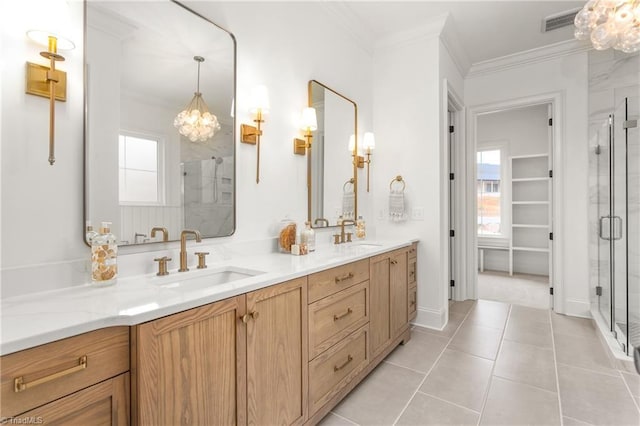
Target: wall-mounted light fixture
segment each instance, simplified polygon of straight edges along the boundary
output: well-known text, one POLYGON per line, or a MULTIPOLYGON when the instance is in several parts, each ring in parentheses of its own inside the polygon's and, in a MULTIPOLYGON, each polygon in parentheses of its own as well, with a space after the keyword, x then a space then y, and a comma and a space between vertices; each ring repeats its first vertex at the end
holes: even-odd
POLYGON ((260 138, 262 134, 261 123, 264 122, 263 116, 269 112, 269 101, 267 88, 262 85, 255 87, 252 92, 250 102, 250 113, 255 115, 253 121, 257 124, 254 126, 243 124, 241 126, 241 142, 256 145, 257 149, 256 183, 259 183, 260 171, 260 138))
POLYGON ((39 52, 42 57, 49 59, 49 67, 27 62, 26 73, 26 93, 49 98, 49 156, 48 160, 51 166, 55 161, 55 100, 66 101, 66 73, 55 68, 56 62, 61 62, 66 59, 58 53, 58 49, 63 50, 70 50, 76 47, 73 42, 52 32, 36 30, 27 31, 27 36, 36 43, 47 46, 47 51, 39 52))
POLYGON ((196 91, 192 99, 185 109, 178 114, 174 120, 174 126, 178 129, 180 134, 189 138, 190 141, 194 142, 198 141, 203 142, 211 138, 220 127, 217 117, 213 114, 211 114, 205 102, 199 89, 200 77, 200 65, 205 59, 199 55, 192 58, 197 62, 197 84, 196 91))
POLYGON ((365 164, 367 165, 367 192, 369 192, 369 167, 371 163, 371 159, 372 151, 375 147, 375 141, 374 134, 370 132, 366 132, 364 135, 362 148, 358 147, 356 152, 356 135, 351 135, 349 140, 348 149, 352 153, 354 165, 360 168, 364 168, 365 164), (366 161, 362 154, 366 154, 366 161))
POLYGON ((317 130, 317 121, 315 108, 311 107, 305 107, 302 111, 300 123, 300 127, 304 132, 304 136, 306 141, 295 137, 293 147, 295 155, 305 155, 307 149, 311 149, 312 143, 312 132, 317 130))

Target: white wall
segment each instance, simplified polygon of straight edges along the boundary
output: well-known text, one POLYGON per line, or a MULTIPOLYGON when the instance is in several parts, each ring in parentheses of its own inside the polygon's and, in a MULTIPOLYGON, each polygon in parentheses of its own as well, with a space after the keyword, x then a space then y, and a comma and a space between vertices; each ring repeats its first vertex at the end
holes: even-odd
POLYGON ((562 290, 556 299, 555 311, 581 316, 589 316, 588 271, 588 223, 587 219, 588 195, 587 181, 588 161, 587 153, 588 91, 587 52, 582 52, 541 62, 514 67, 491 73, 468 78, 465 82, 465 99, 468 107, 472 107, 517 100, 524 98, 559 93, 561 97, 561 103, 555 117, 562 117, 557 123, 562 136, 561 145, 562 157, 555 160, 561 162, 555 165, 554 177, 563 176, 564 186, 561 190, 564 198, 555 204, 562 227, 562 234, 553 234, 562 241, 563 250, 560 254, 563 260, 557 269, 559 273, 555 278, 555 282, 560 284, 562 290))
MULTIPOLYGON (((243 241, 275 236, 275 224, 286 215, 299 221, 306 219, 306 159, 292 154, 292 139, 300 135, 295 121, 307 101, 307 81, 315 78, 358 102, 361 129, 371 128, 371 104, 372 58, 331 22, 321 3, 273 3, 191 2, 191 7, 232 32, 237 40, 237 123, 251 123, 246 100, 251 87, 261 83, 267 85, 271 99, 271 111, 263 126, 260 185, 255 183, 256 146, 237 143, 237 219, 235 235, 221 241, 243 241)), ((52 167, 47 163, 48 117, 47 100, 24 94, 24 64, 27 60, 41 62, 38 52, 42 49, 28 41, 24 35, 29 23, 29 2, 11 2, 11 9, 2 11, 2 119, 2 285, 28 287, 31 280, 43 278, 52 283, 62 285, 82 282, 87 278, 83 263, 89 252, 83 241, 83 196, 82 17, 81 2, 72 2, 76 49, 66 54, 68 60, 59 67, 69 72, 69 101, 57 104, 57 163, 52 167), (24 10, 16 6, 25 3, 24 10)), ((367 193, 360 198, 360 205, 367 209, 367 193)), ((149 273, 154 266, 150 260, 147 268, 149 273)))

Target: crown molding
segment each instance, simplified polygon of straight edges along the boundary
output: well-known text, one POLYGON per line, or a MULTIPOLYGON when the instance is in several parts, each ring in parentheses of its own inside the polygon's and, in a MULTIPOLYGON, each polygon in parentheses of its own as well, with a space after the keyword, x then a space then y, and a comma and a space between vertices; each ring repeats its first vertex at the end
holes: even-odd
POLYGON ((374 38, 374 34, 362 21, 346 2, 328 1, 322 1, 320 5, 329 18, 349 37, 368 54, 372 55, 374 50, 372 41, 374 38))
POLYGON ((525 65, 549 60, 591 50, 592 48, 588 43, 576 40, 569 40, 560 42, 492 59, 472 64, 466 77, 471 78, 501 71, 525 65))
POLYGON ((408 28, 401 31, 394 32, 383 37, 376 41, 375 46, 376 50, 380 49, 395 48, 408 44, 414 43, 421 40, 426 40, 436 38, 441 34, 446 21, 448 17, 448 13, 446 13, 435 17, 427 23, 417 26, 408 28))
POLYGON ((444 25, 440 37, 442 43, 463 78, 466 76, 471 66, 471 64, 466 52, 460 40, 452 18, 449 14, 444 25))

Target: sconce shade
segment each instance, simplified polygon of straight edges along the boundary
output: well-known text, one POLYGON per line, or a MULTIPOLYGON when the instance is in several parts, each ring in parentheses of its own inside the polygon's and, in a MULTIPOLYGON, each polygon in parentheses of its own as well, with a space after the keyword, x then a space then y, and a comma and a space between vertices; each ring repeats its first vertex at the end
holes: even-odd
POLYGON ((316 112, 315 108, 307 107, 302 110, 301 121, 301 129, 308 131, 313 131, 317 130, 317 123, 316 112))
POLYGON ((198 64, 197 90, 192 99, 185 109, 178 114, 174 120, 174 125, 182 136, 188 137, 190 141, 194 142, 199 141, 203 142, 212 137, 220 128, 218 120, 216 116, 210 113, 208 108, 199 90, 200 70, 200 65, 205 59, 199 56, 195 56, 194 59, 198 64))
POLYGON ((251 93, 250 104, 250 112, 254 114, 260 113, 263 114, 268 114, 270 107, 268 92, 267 87, 263 85, 259 85, 254 87, 251 93))
POLYGON ((375 146, 375 141, 374 134, 370 132, 366 132, 364 133, 363 144, 363 148, 368 151, 374 150, 375 146))

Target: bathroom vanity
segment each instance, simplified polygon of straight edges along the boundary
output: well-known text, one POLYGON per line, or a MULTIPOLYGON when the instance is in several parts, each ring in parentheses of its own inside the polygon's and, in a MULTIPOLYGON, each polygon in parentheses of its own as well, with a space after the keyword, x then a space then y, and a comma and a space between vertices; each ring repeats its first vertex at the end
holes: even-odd
POLYGON ((2 300, 1 418, 15 417, 67 423, 164 425, 168 424, 316 424, 399 344, 410 339, 409 322, 416 312, 416 242, 404 241, 329 247, 307 256, 298 257, 273 253, 236 258, 211 266, 210 270, 174 273, 166 277, 134 277, 122 279, 113 287, 98 289, 87 286, 2 300))

